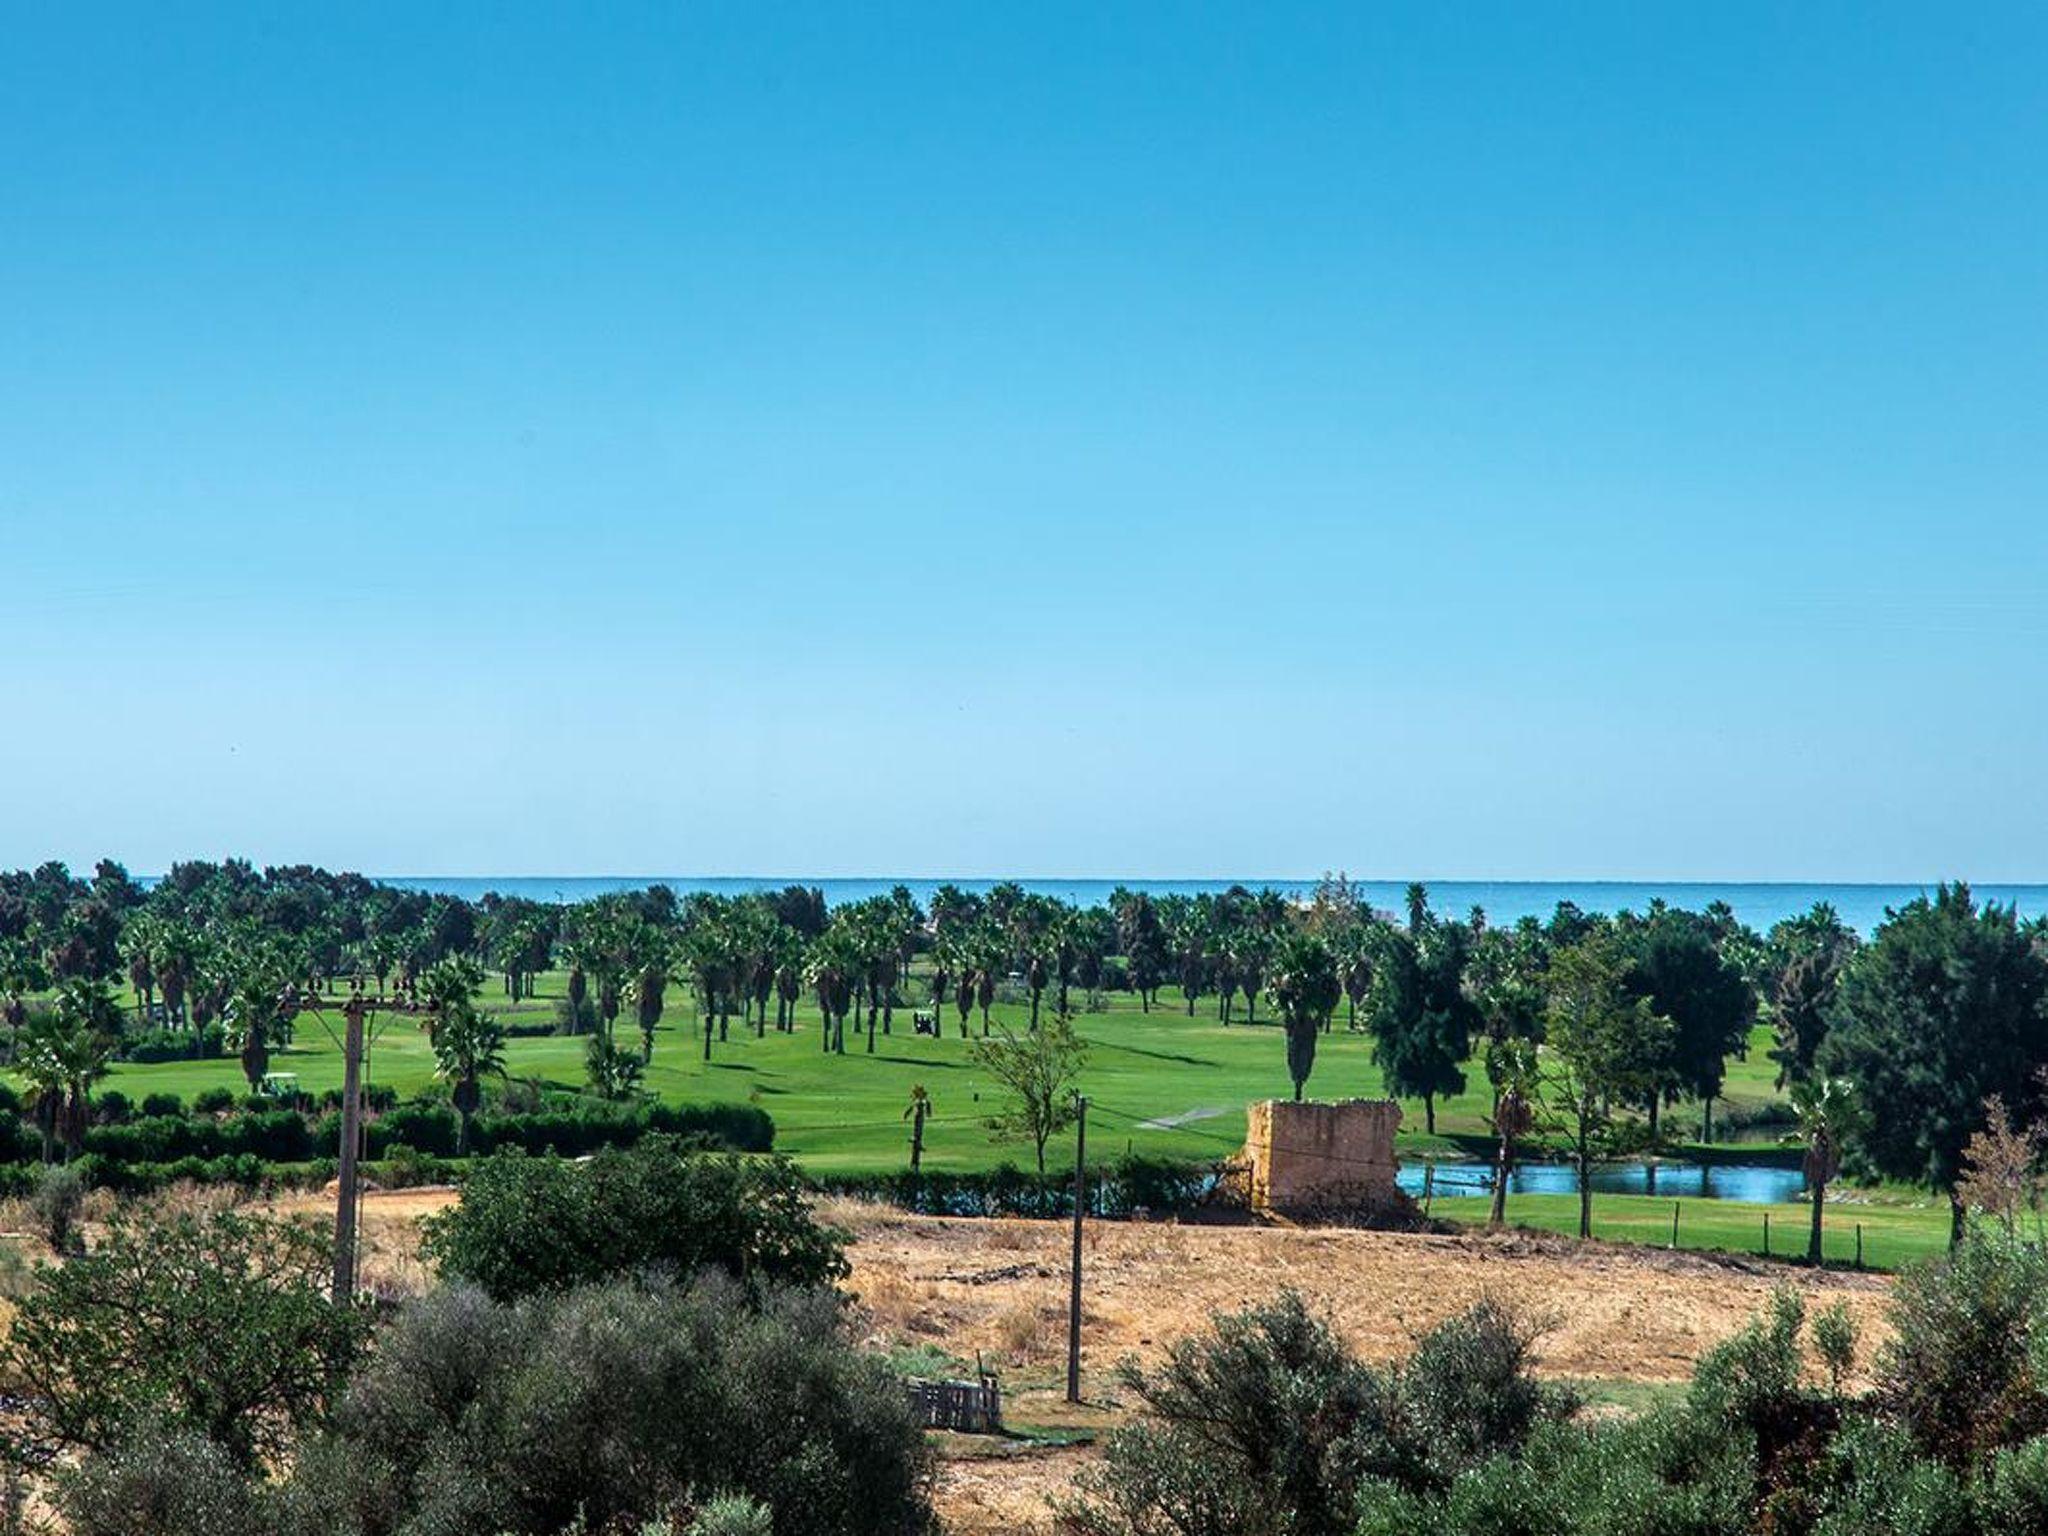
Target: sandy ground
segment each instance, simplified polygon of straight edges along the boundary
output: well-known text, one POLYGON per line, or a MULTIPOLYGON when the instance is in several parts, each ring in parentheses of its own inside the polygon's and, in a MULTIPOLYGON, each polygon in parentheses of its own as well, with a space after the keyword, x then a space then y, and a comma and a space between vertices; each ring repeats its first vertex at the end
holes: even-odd
MULTIPOLYGON (((1684 1380, 1701 1353, 1748 1322, 1780 1284, 1796 1284, 1818 1306, 1842 1299, 1862 1326, 1866 1358, 1879 1338, 1886 1284, 1876 1277, 1803 1272, 1758 1262, 1577 1243, 1527 1234, 1428 1236, 1325 1230, 1095 1223, 1086 1233, 1083 1404, 1076 1409, 1062 1400, 1070 1230, 1060 1223, 915 1217, 860 1203, 836 1202, 823 1214, 853 1234, 851 1290, 860 1302, 863 1337, 878 1349, 929 1347, 970 1365, 978 1356, 1003 1377, 1008 1420, 1019 1430, 1097 1435, 1127 1416, 1112 1371, 1121 1356, 1155 1361, 1172 1341, 1202 1329, 1210 1314, 1262 1301, 1291 1285, 1370 1359, 1398 1356, 1425 1330, 1486 1294, 1550 1321, 1539 1368, 1551 1376, 1600 1383, 1670 1383, 1684 1380)), ((1037 1438, 943 1437, 939 1504, 948 1531, 960 1536, 1025 1536, 1052 1531, 1046 1498, 1066 1490, 1097 1453, 1091 1444, 1047 1445, 1037 1438)), ((364 1206, 365 1278, 390 1293, 418 1289, 430 1279, 416 1255, 418 1219, 454 1198, 445 1189, 368 1193, 364 1206)), ((332 1197, 304 1196, 285 1207, 325 1213, 332 1197)))

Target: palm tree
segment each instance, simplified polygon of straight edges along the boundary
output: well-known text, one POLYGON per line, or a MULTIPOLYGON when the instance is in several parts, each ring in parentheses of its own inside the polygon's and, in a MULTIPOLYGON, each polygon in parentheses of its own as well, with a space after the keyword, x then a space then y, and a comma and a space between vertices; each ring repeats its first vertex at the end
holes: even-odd
POLYGON ((466 1004, 438 1020, 432 1032, 432 1047, 436 1060, 436 1075, 451 1083, 451 1100, 459 1116, 458 1155, 468 1155, 473 1117, 481 1106, 481 1079, 486 1076, 504 1077, 505 1069, 505 1035, 497 1020, 466 1004))
POLYGON ((1822 1262, 1823 1238, 1823 1207, 1827 1185, 1839 1173, 1841 1146, 1860 1119, 1860 1106, 1848 1081, 1823 1077, 1795 1081, 1790 1088, 1790 1103, 1800 1129, 1795 1133, 1806 1149, 1803 1164, 1811 1205, 1808 1262, 1817 1266, 1822 1262))
POLYGON ((127 962, 127 974, 135 995, 138 1017, 144 1027, 148 1027, 155 990, 154 951, 159 941, 158 924, 145 914, 138 914, 128 924, 122 935, 122 946, 127 962))
POLYGON ((824 933, 812 947, 808 962, 809 976, 817 998, 821 1015, 822 1051, 843 1053, 845 1017, 852 1004, 852 977, 857 967, 857 957, 851 953, 847 929, 835 925, 824 933))
POLYGON ((47 1165, 54 1161, 55 1138, 62 1116, 69 1075, 55 1038, 57 1033, 47 1016, 40 1016, 20 1035, 13 1064, 28 1085, 27 1105, 42 1137, 42 1162, 47 1165))
POLYGON ((985 963, 978 971, 975 984, 976 989, 975 998, 981 1017, 983 1038, 988 1038, 990 1029, 990 1010, 996 994, 996 982, 992 968, 985 963))
MULTIPOLYGON (((1270 941, 1264 932, 1254 929, 1241 933, 1232 947, 1231 969, 1246 998, 1246 1024, 1256 1025, 1256 999, 1262 984, 1271 949, 1270 941)), ((1331 1010, 1333 1016, 1335 1007, 1334 1001, 1331 1010)))
POLYGON ((22 1041, 16 1065, 30 1083, 36 1121, 43 1134, 44 1162, 50 1161, 54 1138, 62 1136, 67 1161, 82 1152, 84 1134, 90 1119, 91 1086, 106 1074, 111 1052, 111 1036, 93 1021, 95 1015, 115 1006, 101 983, 81 983, 82 987, 96 994, 82 1006, 61 993, 56 1010, 33 1025, 22 1041))
POLYGON ((910 1146, 910 1171, 914 1174, 920 1172, 924 1126, 931 1107, 931 1096, 922 1083, 913 1085, 904 1117, 912 1122, 912 1136, 910 1146))
POLYGON ((1335 959, 1322 939, 1302 932, 1287 935, 1273 958, 1270 991, 1285 1030, 1287 1063, 1296 1102, 1300 1102, 1314 1063, 1317 1039, 1335 1010, 1342 994, 1335 959))
POLYGON ((613 1101, 629 1097, 637 1091, 644 1065, 635 1053, 619 1049, 609 1032, 599 1031, 590 1037, 586 1050, 586 1073, 591 1088, 602 1100, 613 1101))
POLYGON ((793 1032, 795 1007, 801 996, 802 978, 800 966, 792 948, 776 969, 775 983, 778 1006, 778 1029, 784 1032, 793 1032))
POLYGON ((664 1012, 667 977, 664 968, 659 963, 649 962, 641 967, 634 980, 634 999, 636 1018, 641 1037, 643 1063, 651 1063, 656 1028, 664 1012))
POLYGON ((976 973, 964 961, 958 974, 954 1000, 962 1039, 969 1037, 968 1018, 974 1006, 976 991, 976 973))
POLYGON ((1540 1067, 1537 1047, 1532 1040, 1510 1037, 1494 1041, 1487 1049, 1486 1069, 1496 1097, 1492 1123, 1497 1139, 1496 1163, 1489 1226, 1497 1229, 1504 1224, 1506 1199, 1520 1141, 1534 1132, 1540 1100, 1540 1067))

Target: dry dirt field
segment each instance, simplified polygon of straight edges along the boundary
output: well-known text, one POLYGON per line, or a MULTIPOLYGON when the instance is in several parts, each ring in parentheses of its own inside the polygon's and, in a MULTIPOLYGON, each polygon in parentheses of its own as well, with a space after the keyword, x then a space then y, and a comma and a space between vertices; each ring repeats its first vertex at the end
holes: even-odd
MULTIPOLYGON (((1071 1409, 1062 1401, 1069 1228, 1056 1223, 914 1217, 872 1206, 839 1201, 824 1215, 853 1234, 851 1289, 862 1304, 862 1331, 877 1348, 929 1347, 970 1365, 978 1355, 1003 1376, 1008 1419, 1035 1436, 998 1441, 946 1436, 939 1504, 955 1536, 1050 1532, 1046 1496, 1065 1489, 1095 1453, 1089 1445, 1047 1446, 1036 1435, 1107 1430, 1124 1415, 1111 1370, 1120 1356, 1153 1360, 1174 1340, 1200 1329, 1208 1316, 1296 1288, 1369 1358, 1399 1355, 1421 1332, 1485 1294, 1551 1320, 1540 1363, 1547 1374, 1594 1383, 1682 1382, 1701 1352, 1741 1327, 1782 1283, 1794 1283, 1820 1304, 1843 1298, 1862 1325, 1866 1354, 1878 1339, 1885 1283, 1873 1276, 1804 1273, 1763 1263, 1594 1245, 1522 1234, 1427 1236, 1333 1230, 1095 1223, 1086 1233, 1083 1407, 1071 1409)), ((427 1279, 415 1255, 417 1218, 453 1198, 443 1190, 370 1193, 365 1207, 366 1277, 401 1291, 427 1279)), ((317 1196, 290 1202, 308 1211, 330 1208, 317 1196)))

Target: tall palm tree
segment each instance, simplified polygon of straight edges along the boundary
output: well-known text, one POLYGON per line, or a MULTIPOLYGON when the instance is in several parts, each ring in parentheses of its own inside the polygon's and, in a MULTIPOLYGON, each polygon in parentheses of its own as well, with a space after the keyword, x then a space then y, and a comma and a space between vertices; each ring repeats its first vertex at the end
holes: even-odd
POLYGON ((436 1060, 436 1075, 450 1083, 452 1103, 459 1116, 458 1155, 468 1155, 473 1118, 481 1106, 481 1079, 486 1076, 504 1077, 505 1069, 505 1036, 502 1026, 492 1017, 466 1005, 440 1018, 432 1033, 432 1047, 436 1060))
POLYGON ((1798 1121, 1797 1136, 1806 1149, 1803 1164, 1811 1206, 1807 1262, 1818 1266, 1823 1260, 1823 1208, 1827 1186, 1840 1171, 1842 1145, 1861 1119, 1861 1107, 1850 1084, 1843 1079, 1822 1077, 1794 1081, 1789 1092, 1791 1107, 1798 1121))
POLYGON ((31 1026, 22 1041, 16 1064, 31 1086, 36 1121, 43 1134, 44 1161, 50 1162, 53 1140, 61 1136, 67 1160, 82 1153, 84 1134, 90 1119, 91 1086, 107 1074, 113 1037, 89 1021, 89 1016, 67 1007, 61 994, 57 1010, 31 1026))
POLYGON ((981 1017, 981 1037, 988 1038, 990 1029, 990 1010, 996 994, 996 982, 992 967, 986 963, 978 970, 975 983, 975 998, 981 1017))
POLYGON ((793 1032, 795 1006, 801 997, 802 977, 800 965, 793 950, 782 959, 776 971, 775 983, 778 1006, 777 1028, 783 1032, 793 1032))
POLYGON ((642 1061, 651 1064, 656 1029, 664 1012, 667 977, 664 966, 650 960, 640 968, 633 981, 633 996, 636 1019, 642 1041, 642 1061))
POLYGON ((1498 1229, 1504 1224, 1506 1200, 1520 1142, 1535 1130, 1540 1100, 1540 1067, 1538 1051, 1534 1041, 1509 1036, 1490 1043, 1486 1056, 1486 1069, 1496 1097, 1492 1121, 1497 1140, 1495 1175, 1488 1226, 1498 1229))
POLYGON ((159 925, 146 914, 136 914, 123 930, 121 945, 127 964, 127 975, 135 995, 138 1018, 144 1027, 148 1025, 155 993, 155 951, 160 941, 159 925))
POLYGON ((1314 1063, 1317 1039, 1335 1010, 1342 993, 1335 959, 1324 940, 1304 932, 1287 935, 1273 958, 1270 990, 1285 1029, 1287 1062, 1296 1102, 1300 1102, 1314 1063))
POLYGON ((55 1138, 62 1119, 69 1075, 55 1038, 56 1032, 47 1016, 40 1016, 20 1034, 13 1064, 28 1086, 27 1105, 42 1137, 42 1161, 46 1166, 55 1160, 55 1138))

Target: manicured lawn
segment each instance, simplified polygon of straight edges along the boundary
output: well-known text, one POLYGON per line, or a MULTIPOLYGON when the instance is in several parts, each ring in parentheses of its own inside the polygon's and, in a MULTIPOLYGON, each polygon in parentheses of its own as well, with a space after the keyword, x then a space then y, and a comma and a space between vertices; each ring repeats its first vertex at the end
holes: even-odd
MULTIPOLYGON (((972 1171, 1009 1161, 1030 1165, 1029 1142, 996 1142, 984 1122, 1002 1103, 990 1079, 973 1065, 950 1008, 943 1039, 915 1035, 908 1009, 897 1012, 893 1035, 877 1037, 875 1055, 849 1023, 845 1056, 823 1054, 815 1009, 800 1008, 797 1033, 756 1036, 733 1020, 730 1037, 704 1062, 701 1030, 692 1003, 674 993, 644 1083, 667 1100, 758 1102, 777 1123, 777 1147, 819 1171, 856 1172, 896 1169, 907 1162, 908 1126, 902 1117, 913 1084, 923 1083, 935 1102, 926 1126, 926 1163, 935 1170, 972 1171)), ((1188 1159, 1218 1159, 1242 1146, 1246 1102, 1290 1094, 1282 1032, 1271 1024, 1220 1026, 1206 1003, 1191 1020, 1178 1005, 1145 1013, 1116 996, 1099 1012, 1081 1012, 1076 1026, 1091 1045, 1081 1084, 1090 1099, 1090 1160, 1126 1151, 1188 1159), (1187 1117, 1171 1128, 1145 1122, 1187 1117)), ((367 1078, 409 1096, 431 1082, 433 1061, 418 1022, 400 1014, 375 1019, 367 1078)), ((246 1090, 237 1060, 116 1065, 106 1084, 137 1099, 152 1091, 191 1096, 212 1086, 246 1090)), ((1317 1097, 1381 1096, 1384 1087, 1366 1035, 1348 1033, 1340 1026, 1323 1039, 1310 1089, 1317 1097)), ((302 1016, 291 1048, 273 1053, 272 1071, 297 1073, 302 1089, 317 1093, 340 1084, 339 1050, 315 1017, 302 1016)), ((510 1074, 579 1088, 584 1080, 582 1039, 549 1036, 508 1041, 510 1074)), ((1440 1106, 1439 1127, 1479 1134, 1489 1103, 1479 1091, 1440 1106)), ((515 1010, 485 998, 505 1018, 550 1016, 562 977, 542 977, 540 998, 515 1010)), ((995 1021, 1024 1029, 1029 1005, 997 1003, 995 1021)), ((1049 1150, 1048 1166, 1071 1166, 1071 1137, 1049 1150)), ((1420 1104, 1410 1108, 1409 1125, 1420 1132, 1420 1104)), ((620 1036, 638 1039, 623 1017, 620 1036)))
MULTIPOLYGON (((779 1147, 819 1171, 860 1172, 899 1168, 907 1158, 907 1127, 901 1119, 912 1085, 922 1082, 935 1099, 925 1144, 929 1167, 965 1172, 1031 1159, 1029 1144, 994 1142, 984 1123, 999 1103, 994 1087, 971 1062, 953 1010, 946 1009, 943 1039, 915 1036, 907 1007, 871 1057, 850 1026, 845 1056, 821 1053, 815 1006, 800 1004, 796 1034, 757 1037, 735 1024, 706 1065, 695 1007, 683 988, 675 987, 645 1086, 670 1101, 746 1101, 760 1104, 776 1121, 779 1147)), ((1281 1031, 1271 1023, 1219 1025, 1213 998, 1199 1001, 1193 1018, 1170 988, 1149 1015, 1123 994, 1106 994, 1099 1010, 1080 1012, 1076 1025, 1092 1046, 1081 1084, 1091 1100, 1090 1144, 1098 1156, 1126 1151, 1203 1160, 1227 1155, 1242 1144, 1246 1102, 1290 1093, 1281 1031)), ((1400 1146, 1406 1154, 1484 1154, 1490 1104, 1477 1059, 1467 1064, 1467 1092, 1438 1102, 1436 1137, 1426 1136, 1421 1102, 1408 1102, 1400 1146)), ((417 1021, 396 1013, 374 1021, 368 1079, 410 1097, 432 1082, 433 1061, 417 1021)), ((1371 1036, 1346 1030, 1341 1008, 1335 1028, 1322 1038, 1309 1092, 1318 1098, 1383 1095, 1383 1077, 1371 1060, 1371 1036)), ((237 1059, 116 1065, 106 1084, 134 1097, 166 1091, 189 1099, 207 1088, 245 1089, 237 1059)), ((576 1089, 584 1082, 582 1039, 541 1036, 513 1038, 507 1051, 510 1074, 576 1089)), ((297 1074, 302 1088, 315 1094, 340 1084, 339 1048, 310 1013, 300 1019, 293 1046, 273 1054, 272 1070, 297 1074)), ((1729 1101, 1752 1106, 1775 1097, 1768 1031, 1758 1030, 1747 1059, 1729 1062, 1729 1101)), ((484 1001, 507 1022, 550 1020, 567 978, 558 971, 539 978, 536 998, 510 1005, 487 986, 484 1001)), ((1024 1029, 1029 1005, 998 1001, 995 1021, 1024 1029)), ((1673 1133, 1697 1131, 1697 1106, 1670 1110, 1673 1133)), ((1049 1152, 1049 1166, 1072 1165, 1065 1140, 1049 1152)), ((925 984, 915 977, 906 992, 922 1000, 925 984)))
MULTIPOLYGON (((676 987, 645 1080, 646 1088, 673 1102, 755 1102, 774 1117, 778 1148, 820 1173, 893 1171, 907 1162, 908 1128, 903 1116, 913 1084, 924 1084, 935 1104, 926 1126, 926 1166, 938 1171, 978 1171, 1007 1161, 1030 1166, 1029 1143, 995 1140, 985 1123, 1002 1099, 985 1074, 973 1064, 950 1007, 942 1039, 915 1035, 907 1007, 871 1056, 850 1018, 845 1056, 822 1053, 816 1008, 800 1006, 797 1033, 756 1036, 737 1022, 706 1064, 695 1005, 676 987)), ((1076 1020, 1091 1049, 1081 1083, 1090 1100, 1090 1161, 1126 1152, 1206 1161, 1228 1156, 1242 1145, 1247 1102, 1289 1094, 1282 1032, 1271 1023, 1219 1025, 1212 1000, 1200 1001, 1192 1018, 1171 991, 1149 1015, 1114 993, 1076 1020)), ((1860 1221, 1867 1265, 1886 1268, 1946 1246, 1946 1202, 1888 1189, 1829 1204, 1827 1247, 1830 1262, 1850 1262, 1860 1221)), ((1760 1253, 1767 1210, 1774 1254, 1804 1253, 1807 1206, 1681 1199, 1678 1241, 1682 1247, 1760 1253)), ((1485 1153, 1489 1104, 1483 1070, 1468 1062, 1466 1093, 1438 1103, 1438 1135, 1425 1136, 1421 1103, 1409 1102, 1400 1143, 1404 1156, 1485 1153)), ((396 1014, 374 1019, 367 1079, 409 1097, 431 1084, 434 1063, 418 1021, 396 1014)), ((1336 1028, 1322 1038, 1309 1091, 1317 1098, 1380 1097, 1385 1089, 1366 1034, 1347 1031, 1340 1011, 1336 1028)), ((191 1097, 211 1087, 245 1090, 239 1063, 232 1058, 116 1066, 105 1084, 137 1099, 152 1091, 191 1097)), ((1602 1194, 1594 1202, 1597 1237, 1666 1246, 1671 1240, 1672 1199, 1602 1194)), ((582 1086, 584 1040, 550 1035, 513 1038, 507 1051, 511 1075, 573 1088, 582 1086)), ((273 1054, 273 1071, 297 1073, 302 1089, 317 1093, 340 1085, 340 1051, 318 1018, 302 1016, 293 1046, 273 1054)), ((1726 1102, 1753 1108, 1776 1098, 1768 1030, 1757 1030, 1747 1058, 1730 1060, 1726 1102)), ((1575 1196, 1518 1194, 1509 1201, 1510 1223, 1569 1234, 1577 1231, 1575 1196)), ((485 1003, 507 1021, 549 1021, 567 980, 555 972, 539 978, 539 997, 513 1006, 487 989, 485 1003)), ((1484 1223, 1485 1198, 1435 1199, 1433 1214, 1459 1222, 1484 1223)), ((999 1001, 995 1021, 1024 1029, 1029 1005, 999 1001)), ((1668 1127, 1679 1134, 1697 1130, 1697 1105, 1671 1110, 1668 1127)), ((1071 1168, 1070 1133, 1049 1148, 1048 1167, 1071 1168)), ((1752 1142, 1729 1153, 1773 1155, 1774 1146, 1752 1142)), ((622 1017, 621 1038, 638 1036, 622 1017)))
MULTIPOLYGON (((1805 1255, 1811 1207, 1803 1203, 1766 1205, 1722 1200, 1673 1200, 1651 1196, 1599 1195, 1594 1202, 1594 1236, 1602 1240, 1668 1247, 1671 1243, 1674 1203, 1677 1207, 1679 1248, 1762 1255, 1764 1248, 1764 1216, 1769 1214, 1771 1254, 1780 1257, 1805 1255)), ((1825 1210, 1824 1253, 1827 1263, 1849 1265, 1856 1255, 1856 1227, 1862 1226, 1864 1264, 1875 1269, 1893 1269, 1912 1259, 1940 1254, 1947 1249, 1950 1217, 1946 1200, 1860 1199, 1830 1201, 1825 1210)), ((1578 1228, 1578 1198, 1575 1194, 1511 1196, 1506 1215, 1510 1225, 1574 1235, 1578 1228)), ((1430 1213, 1441 1219, 1482 1226, 1489 1215, 1486 1198, 1460 1197, 1433 1200, 1430 1213)))

